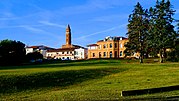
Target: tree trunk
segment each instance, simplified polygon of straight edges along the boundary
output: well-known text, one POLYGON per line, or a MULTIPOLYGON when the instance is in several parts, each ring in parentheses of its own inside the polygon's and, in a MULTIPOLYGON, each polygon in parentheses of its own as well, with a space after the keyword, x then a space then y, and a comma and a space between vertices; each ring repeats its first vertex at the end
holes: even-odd
POLYGON ((160 63, 163 63, 163 53, 161 48, 159 53, 160 55, 160 63))
POLYGON ((140 59, 140 63, 143 63, 143 60, 141 56, 140 59))
POLYGON ((143 53, 140 53, 140 63, 143 63, 143 53))
POLYGON ((140 40, 142 39, 141 36, 141 31, 139 31, 139 36, 140 48, 140 63, 143 63, 143 42, 140 40))
POLYGON ((164 47, 163 52, 163 62, 165 62, 167 57, 166 49, 164 47))

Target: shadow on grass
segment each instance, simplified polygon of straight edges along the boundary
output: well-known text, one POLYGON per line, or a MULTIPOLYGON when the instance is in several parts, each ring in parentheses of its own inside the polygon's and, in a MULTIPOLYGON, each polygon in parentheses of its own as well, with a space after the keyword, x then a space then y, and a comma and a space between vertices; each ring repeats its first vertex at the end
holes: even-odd
POLYGON ((120 63, 120 60, 83 60, 79 61, 57 61, 53 62, 49 63, 51 62, 46 62, 42 63, 32 64, 17 66, 0 66, 0 70, 15 69, 21 69, 36 68, 50 68, 48 67, 53 68, 57 68, 58 66, 58 68, 62 67, 77 66, 88 66, 103 65, 112 64, 116 63, 120 63))
POLYGON ((0 93, 10 93, 22 91, 27 90, 42 88, 47 87, 61 87, 61 88, 76 84, 78 84, 82 82, 94 79, 102 78, 104 76, 125 71, 128 69, 110 68, 103 68, 101 69, 96 69, 78 70, 58 71, 54 72, 50 72, 34 74, 17 76, 16 75, 12 76, 13 75, 7 76, 1 76, 0 79, 0 93))

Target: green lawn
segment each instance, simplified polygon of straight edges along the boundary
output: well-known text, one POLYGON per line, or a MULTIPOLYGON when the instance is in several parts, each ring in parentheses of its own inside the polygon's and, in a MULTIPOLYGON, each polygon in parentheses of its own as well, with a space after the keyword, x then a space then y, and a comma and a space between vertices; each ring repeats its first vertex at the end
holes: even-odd
POLYGON ((149 63, 139 64, 138 61, 120 60, 89 60, 85 61, 75 61, 71 62, 42 64, 36 65, 18 66, 4 67, 0 67, 0 100, 61 100, 111 100, 132 99, 149 98, 160 97, 160 98, 168 96, 168 97, 175 96, 179 95, 179 91, 174 91, 147 95, 143 95, 128 97, 121 97, 121 91, 126 90, 133 90, 149 88, 161 87, 166 86, 179 85, 179 63, 166 63, 162 64, 158 63, 149 63))

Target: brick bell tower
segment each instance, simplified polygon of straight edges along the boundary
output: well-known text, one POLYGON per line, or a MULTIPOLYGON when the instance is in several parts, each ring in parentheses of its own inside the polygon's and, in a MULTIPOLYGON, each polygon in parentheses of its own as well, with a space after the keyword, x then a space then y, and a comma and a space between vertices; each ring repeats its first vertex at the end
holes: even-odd
POLYGON ((68 23, 66 30, 66 46, 71 46, 71 29, 69 24, 68 23))
POLYGON ((71 29, 69 24, 68 23, 66 30, 66 44, 61 46, 63 47, 61 48, 72 48, 73 45, 71 43, 71 29))

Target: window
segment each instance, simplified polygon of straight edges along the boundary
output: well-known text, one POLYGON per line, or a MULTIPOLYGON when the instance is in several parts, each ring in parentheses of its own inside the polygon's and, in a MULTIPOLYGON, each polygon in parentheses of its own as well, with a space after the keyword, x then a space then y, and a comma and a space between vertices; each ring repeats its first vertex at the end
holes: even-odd
POLYGON ((120 44, 120 48, 123 48, 122 44, 120 44))
POLYGON ((78 52, 76 51, 73 52, 75 53, 73 54, 78 55, 78 52))
POLYGON ((110 58, 112 58, 112 51, 110 51, 110 58))
POLYGON ((101 45, 99 45, 99 49, 101 49, 101 45))
POLYGON ((106 44, 105 45, 104 43, 103 48, 106 48, 106 44))
POLYGON ((68 54, 69 54, 68 50, 67 53, 68 54))
POLYGON ((124 39, 122 38, 121 36, 120 40, 124 39))
POLYGON ((117 48, 117 43, 115 43, 115 48, 117 48))
POLYGON ((123 52, 121 50, 120 52, 120 57, 124 56, 123 55, 123 52))
POLYGON ((99 52, 99 58, 101 58, 101 52, 99 52))
POLYGON ((110 43, 110 48, 112 48, 112 43, 110 43))
POLYGON ((64 54, 64 52, 61 53, 64 54))
POLYGON ((93 53, 93 57, 95 57, 95 53, 93 53))
POLYGON ((106 52, 105 53, 104 51, 103 56, 106 57, 106 52))

